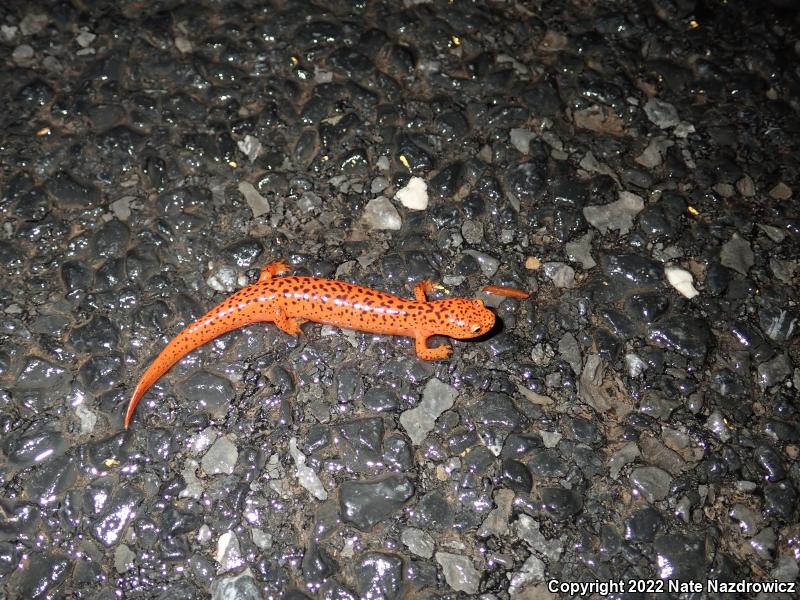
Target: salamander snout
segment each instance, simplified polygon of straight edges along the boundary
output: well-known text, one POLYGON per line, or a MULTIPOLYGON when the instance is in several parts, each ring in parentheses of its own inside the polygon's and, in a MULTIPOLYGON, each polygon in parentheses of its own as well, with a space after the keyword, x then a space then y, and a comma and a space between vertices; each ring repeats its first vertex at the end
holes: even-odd
POLYGON ((466 339, 478 337, 488 332, 494 326, 496 317, 480 300, 463 298, 453 298, 434 302, 437 306, 433 313, 439 317, 435 322, 437 333, 443 334, 456 339, 466 339))

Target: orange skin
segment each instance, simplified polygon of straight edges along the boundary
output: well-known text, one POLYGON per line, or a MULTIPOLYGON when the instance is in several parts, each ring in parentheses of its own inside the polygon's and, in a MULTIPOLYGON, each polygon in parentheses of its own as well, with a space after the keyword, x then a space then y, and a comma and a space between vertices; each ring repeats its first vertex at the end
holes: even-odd
POLYGON ((530 297, 530 294, 522 290, 514 288, 490 285, 483 288, 483 292, 495 295, 519 299, 526 299, 530 297))
POLYGON ((447 359, 453 351, 450 345, 429 347, 426 340, 433 335, 445 335, 459 340, 482 336, 494 326, 495 316, 480 300, 459 298, 428 301, 426 296, 435 286, 429 281, 424 281, 415 286, 415 300, 410 300, 386 293, 341 281, 299 276, 277 277, 290 271, 283 261, 277 261, 264 267, 257 282, 240 290, 189 325, 168 343, 142 376, 133 393, 125 415, 124 426, 128 427, 138 402, 151 386, 175 364, 195 349, 228 332, 258 322, 273 322, 279 329, 293 336, 300 334, 300 324, 310 321, 370 332, 414 337, 417 356, 425 360, 447 359))

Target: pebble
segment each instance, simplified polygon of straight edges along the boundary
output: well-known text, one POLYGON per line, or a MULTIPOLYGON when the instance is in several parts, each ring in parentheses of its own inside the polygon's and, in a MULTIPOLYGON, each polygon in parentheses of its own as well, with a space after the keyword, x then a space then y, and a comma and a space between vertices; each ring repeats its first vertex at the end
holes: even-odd
POLYGON ((610 230, 618 231, 623 235, 629 233, 636 217, 644 209, 644 202, 642 198, 630 192, 621 191, 617 201, 601 206, 587 206, 583 208, 583 213, 587 221, 604 235, 610 230))
POLYGON ((774 186, 770 189, 769 194, 773 199, 780 200, 787 200, 792 197, 793 191, 787 184, 781 181, 774 186))
POLYGON ((515 532, 529 547, 533 551, 545 557, 548 561, 557 562, 564 551, 564 546, 563 539, 557 538, 548 538, 541 532, 540 523, 531 516, 520 513, 514 527, 515 532))
POLYGON ((675 316, 652 325, 648 332, 648 339, 651 343, 671 349, 692 359, 700 361, 705 357, 711 338, 711 333, 705 321, 693 317, 675 316))
POLYGON ((798 318, 786 310, 767 306, 758 311, 759 324, 762 331, 772 340, 779 343, 788 342, 794 335, 798 318))
MULTIPOLYGON (((270 211, 268 203, 266 205, 266 210, 260 214, 256 214, 257 211, 263 209, 266 201, 255 189, 252 185, 246 182, 241 182, 238 189, 244 196, 255 218, 270 211), (255 198, 253 193, 259 196, 255 198), (250 197, 254 201, 252 205, 250 197)), ((237 141, 237 146, 241 152, 247 156, 248 160, 252 163, 256 160, 261 153, 263 146, 258 138, 248 134, 241 140, 237 141)), ((184 38, 176 38, 176 47, 183 53, 191 52, 191 43, 184 38)))
POLYGON ((297 447, 297 441, 295 437, 289 439, 289 451, 296 465, 296 476, 300 485, 312 494, 317 499, 323 501, 327 499, 328 495, 322 483, 316 473, 310 467, 306 466, 306 457, 297 447))
POLYGON ((662 129, 668 129, 677 126, 680 122, 677 110, 674 105, 656 98, 650 98, 643 107, 646 115, 651 122, 662 129))
POLYGON ((406 185, 396 192, 395 197, 402 205, 411 210, 423 210, 427 209, 429 201, 427 190, 427 184, 424 179, 417 177, 411 177, 406 185))
POLYGON ((12 58, 17 64, 24 65, 33 59, 35 53, 33 47, 27 44, 21 44, 15 48, 12 53, 12 58))
POLYGON ((400 422, 414 445, 419 445, 433 428, 436 421, 442 413, 452 407, 458 394, 455 388, 433 377, 425 386, 420 403, 415 407, 404 412, 400 416, 400 422))
POLYGON ((747 537, 752 537, 759 529, 761 520, 758 514, 753 510, 742 503, 738 503, 733 506, 729 512, 730 517, 739 524, 740 531, 747 537))
MULTIPOLYGON (((529 585, 544 582, 546 569, 544 562, 532 554, 525 561, 519 571, 512 575, 509 585, 509 593, 511 598, 518 598, 522 597, 523 590, 529 585)), ((534 594, 530 597, 537 597, 534 594)))
POLYGON ((398 475, 390 475, 380 480, 374 481, 347 481, 341 484, 339 501, 342 518, 346 521, 365 531, 371 529, 379 522, 400 509, 413 494, 415 489, 411 480, 406 477, 398 475))
POLYGON ((181 475, 186 485, 186 487, 177 495, 182 498, 187 497, 197 500, 201 497, 204 490, 204 487, 202 483, 196 476, 196 472, 200 465, 198 462, 192 459, 187 459, 183 470, 181 471, 181 475))
POLYGON ((543 263, 543 269, 544 273, 553 283, 558 289, 570 289, 575 287, 575 270, 565 263, 553 262, 543 263))
POLYGON ((238 449, 229 436, 223 436, 218 438, 202 458, 201 463, 203 470, 207 475, 226 474, 232 474, 238 459, 238 449))
POLYGON ((206 280, 207 285, 212 289, 218 292, 231 293, 237 289, 238 283, 238 274, 234 268, 226 265, 220 265, 213 270, 206 280))
POLYGON ((591 232, 589 232, 577 240, 572 242, 568 242, 565 246, 566 254, 569 260, 580 263, 583 269, 587 270, 593 268, 597 264, 591 253, 592 248, 591 243, 593 236, 591 232))
POLYGON ((211 585, 211 600, 262 600, 263 597, 261 593, 250 569, 246 568, 243 572, 235 575, 227 575, 214 580, 211 585))
POLYGON ((667 497, 672 482, 672 478, 669 473, 657 467, 640 467, 635 469, 631 472, 630 479, 635 489, 639 491, 647 501, 651 503, 663 500, 667 497))
POLYGON ((528 129, 518 128, 512 128, 509 135, 511 144, 521 153, 525 155, 529 154, 530 150, 530 141, 536 138, 536 134, 528 129))
POLYGON ((217 572, 222 573, 240 568, 244 563, 244 561, 237 536, 231 530, 224 533, 219 537, 216 550, 215 559, 219 564, 217 572))
POLYGON ((412 553, 423 558, 431 558, 434 552, 435 544, 433 537, 423 530, 413 527, 406 527, 401 534, 401 542, 406 545, 412 553))
POLYGON ((582 360, 580 348, 577 339, 570 333, 568 332, 559 339, 558 350, 564 360, 569 363, 575 373, 579 375, 582 369, 582 360))
POLYGON ((780 354, 771 360, 760 364, 757 369, 757 381, 759 386, 763 391, 769 388, 782 383, 792 375, 793 365, 787 354, 780 354))
POLYGON ((485 253, 469 249, 464 251, 464 254, 472 256, 476 259, 483 275, 487 278, 492 278, 498 271, 500 264, 499 260, 485 253))
POLYGON ((254 219, 270 213, 270 205, 267 199, 263 197, 253 185, 251 182, 241 181, 238 185, 239 192, 243 195, 248 206, 252 213, 254 219))
POLYGON ((403 561, 399 556, 377 552, 369 552, 362 555, 355 563, 356 583, 356 589, 360 598, 370 598, 392 600, 399 597, 400 589, 403 577, 403 561))
POLYGON ((483 224, 478 221, 468 219, 462 224, 461 232, 464 239, 469 245, 479 245, 483 241, 484 235, 484 231, 483 224))
POLYGON ((390 200, 382 196, 380 196, 369 201, 366 206, 363 213, 362 218, 367 227, 374 230, 399 230, 402 226, 402 220, 399 214, 392 204, 390 200))
POLYGON ((745 276, 754 264, 754 254, 748 241, 742 238, 737 234, 733 234, 730 240, 723 245, 720 254, 720 261, 723 266, 734 270, 745 276))
POLYGON ((115 548, 114 555, 114 565, 117 572, 121 574, 126 572, 133 568, 136 557, 135 553, 125 544, 120 544, 115 548))
POLYGON ((675 533, 677 534, 665 534, 657 536, 654 542, 654 546, 658 568, 656 575, 662 579, 673 579, 681 581, 696 581, 706 576, 707 571, 705 559, 705 549, 704 536, 697 538, 675 533))
POLYGON ((665 274, 669 283, 683 296, 690 299, 699 295, 693 284, 693 275, 688 271, 675 267, 667 267, 665 270, 665 274))
POLYGON ((46 26, 49 20, 47 15, 43 13, 28 12, 19 23, 20 32, 25 36, 35 35, 42 31, 46 26))
POLYGON ((474 566, 471 559, 465 556, 446 552, 437 552, 435 556, 436 560, 441 567, 446 581, 449 586, 456 591, 474 595, 478 593, 480 581, 480 574, 474 566))

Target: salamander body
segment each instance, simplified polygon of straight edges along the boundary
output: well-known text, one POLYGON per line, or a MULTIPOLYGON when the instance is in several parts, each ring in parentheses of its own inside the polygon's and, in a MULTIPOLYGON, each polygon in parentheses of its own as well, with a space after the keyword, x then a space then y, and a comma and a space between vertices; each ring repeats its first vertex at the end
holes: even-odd
POLYGON ((381 334, 391 334, 415 337, 416 355, 425 360, 446 359, 453 349, 448 345, 429 347, 426 340, 433 335, 444 335, 458 339, 477 338, 489 331, 495 323, 495 315, 478 299, 456 298, 428 301, 426 296, 435 286, 429 281, 423 281, 415 287, 415 299, 411 300, 361 286, 335 280, 297 276, 277 277, 289 271, 282 261, 265 266, 257 282, 238 291, 188 326, 170 341, 144 373, 134 390, 126 412, 124 424, 127 429, 137 404, 150 387, 176 363, 195 349, 223 334, 247 325, 259 322, 271 322, 289 335, 299 335, 302 322, 310 321, 381 334))

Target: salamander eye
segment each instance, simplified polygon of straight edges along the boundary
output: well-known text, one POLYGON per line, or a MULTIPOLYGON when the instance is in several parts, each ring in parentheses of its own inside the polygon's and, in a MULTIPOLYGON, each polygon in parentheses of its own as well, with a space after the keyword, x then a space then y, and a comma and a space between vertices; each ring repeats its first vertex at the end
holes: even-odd
POLYGON ((471 331, 474 333, 476 333, 480 331, 482 326, 474 324, 472 325, 471 326, 471 331))

